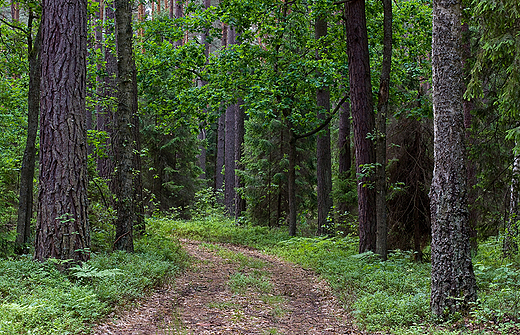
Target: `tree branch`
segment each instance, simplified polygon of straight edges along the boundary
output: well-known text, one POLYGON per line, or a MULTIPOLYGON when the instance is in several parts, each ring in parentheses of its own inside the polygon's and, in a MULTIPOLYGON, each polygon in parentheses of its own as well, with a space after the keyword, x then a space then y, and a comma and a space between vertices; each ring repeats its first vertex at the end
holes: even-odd
POLYGON ((349 96, 347 93, 342 100, 338 103, 336 107, 332 112, 327 119, 325 119, 323 123, 319 126, 310 132, 299 135, 295 135, 294 139, 296 140, 311 136, 317 133, 323 129, 329 124, 333 117, 338 111, 344 103, 345 103, 349 96))

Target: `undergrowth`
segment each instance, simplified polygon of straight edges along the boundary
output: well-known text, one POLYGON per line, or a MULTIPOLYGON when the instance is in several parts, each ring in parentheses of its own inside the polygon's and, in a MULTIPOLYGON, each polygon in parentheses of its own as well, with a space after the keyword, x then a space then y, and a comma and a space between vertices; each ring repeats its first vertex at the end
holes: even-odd
POLYGON ((446 323, 439 325, 432 321, 429 304, 430 292, 430 264, 414 262, 414 252, 396 251, 390 252, 388 261, 383 262, 373 253, 357 254, 358 238, 351 236, 346 237, 324 238, 290 237, 283 231, 247 225, 238 226, 232 221, 216 214, 189 221, 181 221, 162 219, 160 226, 176 236, 212 242, 224 242, 249 246, 261 249, 314 270, 326 279, 344 304, 352 313, 358 326, 369 331, 384 331, 395 334, 485 334, 491 331, 504 334, 510 334, 512 328, 520 326, 520 270, 518 261, 505 261, 501 255, 501 243, 497 238, 480 244, 478 255, 473 259, 479 291, 479 300, 468 315, 457 315, 446 323))
POLYGON ((141 297, 153 288, 177 273, 185 265, 186 257, 178 243, 163 237, 152 237, 148 236, 136 241, 136 252, 132 254, 124 252, 102 253, 95 255, 90 261, 79 266, 74 266, 66 273, 58 271, 55 266, 58 261, 50 260, 44 263, 34 262, 30 256, 15 259, 0 260, 0 334, 58 334, 62 335, 88 333, 89 325, 110 313, 117 306, 124 306, 141 297))

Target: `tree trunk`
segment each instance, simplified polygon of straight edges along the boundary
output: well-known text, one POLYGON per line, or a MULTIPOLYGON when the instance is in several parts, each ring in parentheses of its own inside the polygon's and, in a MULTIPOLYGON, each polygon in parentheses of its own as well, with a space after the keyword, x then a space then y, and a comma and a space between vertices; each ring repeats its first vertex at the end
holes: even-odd
MULTIPOLYGON (((342 181, 346 181, 350 176, 351 165, 352 161, 351 159, 350 136, 350 107, 348 102, 344 102, 340 108, 338 135, 338 149, 339 153, 338 162, 338 176, 342 181)), ((345 225, 346 221, 346 215, 349 210, 349 204, 340 199, 337 205, 337 213, 338 225, 341 224, 346 229, 345 233, 350 233, 347 226, 345 225)))
MULTIPOLYGON (((237 108, 237 104, 233 104, 227 107, 225 117, 225 184, 224 201, 227 212, 230 216, 235 216, 235 208, 234 210, 235 202, 235 116, 237 108)), ((236 32, 235 27, 229 25, 228 32, 228 41, 227 46, 229 47, 236 44, 236 32)))
POLYGON ((353 0, 345 3, 346 29, 346 35, 349 75, 351 104, 355 144, 356 164, 356 172, 361 175, 358 185, 359 231, 359 252, 375 251, 376 241, 375 190, 373 183, 373 165, 375 161, 375 154, 373 141, 367 138, 368 133, 374 133, 374 119, 369 60, 367 31, 364 0, 353 0))
POLYGON ((292 126, 290 124, 288 127, 290 134, 289 143, 289 152, 288 156, 289 160, 288 173, 288 196, 289 218, 289 236, 296 236, 297 226, 297 216, 296 193, 295 171, 296 163, 296 138, 292 130, 292 126))
POLYGON ((133 140, 135 144, 135 151, 133 155, 133 165, 134 171, 133 175, 134 193, 133 200, 134 198, 136 220, 135 223, 135 233, 141 236, 145 233, 145 221, 144 216, 145 214, 142 175, 141 146, 140 127, 140 121, 138 109, 138 97, 137 74, 135 59, 132 62, 132 87, 133 91, 132 120, 132 124, 133 140))
POLYGON ((503 248, 503 252, 505 256, 510 257, 516 255, 518 252, 518 237, 519 217, 520 213, 518 208, 520 201, 520 155, 515 155, 513 163, 513 172, 510 190, 509 219, 506 226, 505 237, 503 248))
POLYGON ((19 21, 20 19, 20 3, 17 1, 11 1, 11 15, 12 21, 19 21))
MULTIPOLYGON (((222 172, 224 165, 225 143, 225 113, 218 118, 217 133, 217 150, 216 155, 215 178, 215 190, 220 194, 224 185, 224 176, 222 172)), ((217 198, 219 203, 223 203, 223 199, 219 194, 217 198)))
MULTIPOLYGON (((243 101, 239 100, 236 107, 235 126, 235 156, 236 170, 243 171, 245 168, 241 161, 242 157, 245 133, 244 123, 245 121, 245 113, 242 107, 243 101)), ((237 222, 243 214, 246 209, 246 202, 242 195, 238 192, 235 192, 235 218, 237 222)), ((244 183, 239 173, 235 173, 235 187, 240 188, 244 187, 244 183)), ((270 215, 269 220, 270 222, 270 215)))
MULTIPOLYGON (((182 18, 183 16, 183 5, 181 0, 177 0, 175 4, 175 17, 178 18, 182 18)), ((175 42, 175 47, 177 47, 182 46, 183 42, 183 37, 175 42)))
POLYGON ((86 86, 87 30, 87 1, 42 0, 41 82, 40 161, 40 185, 35 248, 35 259, 41 261, 51 258, 85 261, 90 257, 90 241, 87 208, 87 154, 85 108, 86 86))
MULTIPOLYGON (((330 137, 330 129, 328 125, 325 129, 318 133, 317 140, 317 194, 318 216, 318 235, 334 235, 334 229, 331 212, 333 207, 332 192, 332 173, 331 160, 330 137)), ((328 87, 321 87, 317 89, 316 95, 318 108, 323 108, 318 113, 317 118, 322 121, 326 120, 330 113, 330 93, 328 87)), ((318 41, 327 36, 327 21, 322 13, 316 20, 315 27, 315 39, 318 41)), ((321 59, 320 51, 316 52, 317 59, 321 59)), ((318 44, 320 45, 324 42, 322 41, 318 44)))
MULTIPOLYGON (((99 175, 108 181, 108 184, 112 192, 114 192, 112 180, 114 171, 113 133, 114 123, 114 114, 115 107, 111 101, 116 97, 117 85, 117 60, 115 55, 110 46, 105 46, 105 70, 106 74, 103 80, 103 91, 102 95, 104 102, 104 107, 99 109, 97 116, 97 130, 106 132, 107 136, 105 152, 105 155, 97 159, 97 166, 99 175)), ((107 21, 115 22, 115 11, 113 2, 108 2, 105 7, 105 16, 107 21)), ((115 34, 114 24, 107 24, 105 35, 115 34)))
POLYGON ((31 220, 33 212, 33 184, 35 168, 36 148, 36 141, 38 126, 38 120, 40 105, 40 82, 41 78, 40 65, 40 53, 41 25, 34 40, 32 34, 33 22, 35 18, 32 11, 30 11, 28 22, 28 51, 29 73, 28 106, 28 126, 26 144, 20 172, 20 192, 17 225, 17 235, 16 239, 17 251, 21 253, 25 252, 24 248, 29 244, 31 229, 31 220))
POLYGON ((431 289, 431 308, 434 315, 443 316, 468 308, 468 303, 476 300, 476 284, 471 261, 468 227, 468 216, 464 141, 463 92, 463 79, 461 53, 461 13, 460 0, 433 0, 433 40, 432 45, 434 129, 434 174, 430 193, 432 216, 432 233, 431 252, 432 266, 431 289))
POLYGON ((386 127, 389 99, 389 92, 392 52, 392 0, 382 0, 384 8, 384 34, 383 45, 384 43, 382 70, 380 80, 380 85, 378 97, 378 111, 376 129, 377 127, 376 152, 376 206, 377 224, 376 247, 376 252, 383 260, 387 260, 387 219, 386 196, 386 152, 387 146, 386 127))
POLYGON ((133 83, 133 67, 134 62, 132 50, 132 8, 129 0, 115 0, 117 53, 118 59, 117 65, 118 75, 118 103, 115 126, 117 135, 115 141, 116 164, 115 187, 117 219, 115 223, 116 227, 116 232, 114 246, 115 250, 124 250, 133 253, 133 228, 136 220, 134 198, 133 167, 134 152, 132 122, 134 108, 133 83))

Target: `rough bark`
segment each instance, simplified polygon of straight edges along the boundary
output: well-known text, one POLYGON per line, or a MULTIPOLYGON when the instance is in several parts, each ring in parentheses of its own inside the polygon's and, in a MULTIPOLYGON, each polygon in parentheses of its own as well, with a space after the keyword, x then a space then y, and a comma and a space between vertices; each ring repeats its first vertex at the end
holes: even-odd
POLYGON ((382 67, 378 97, 378 104, 377 108, 378 112, 376 124, 377 131, 376 148, 376 206, 377 224, 376 247, 376 252, 383 260, 387 260, 387 230, 386 185, 386 166, 387 134, 386 127, 389 99, 389 93, 392 51, 392 0, 382 0, 384 8, 384 37, 383 42, 384 46, 382 67))
MULTIPOLYGON (((317 135, 317 194, 318 216, 318 235, 330 235, 334 234, 334 229, 331 212, 333 207, 332 192, 332 173, 331 160, 330 137, 330 129, 328 125, 317 135)), ((317 107, 322 109, 318 113, 317 118, 322 121, 326 120, 330 112, 330 93, 328 87, 319 87, 316 93, 317 107)), ((315 26, 315 38, 317 41, 327 36, 327 21, 322 14, 316 19, 315 26)), ((317 53, 317 59, 321 59, 319 50, 317 53)))
MULTIPOLYGON (((97 130, 106 132, 107 136, 105 155, 97 159, 97 166, 99 175, 108 181, 109 186, 112 192, 114 191, 112 181, 114 170, 113 143, 114 113, 115 107, 111 101, 116 98, 117 84, 117 59, 111 47, 105 47, 105 75, 103 79, 103 85, 102 93, 103 103, 97 114, 97 130)), ((105 7, 105 14, 106 20, 115 22, 115 11, 113 2, 108 2, 105 7)), ((115 34, 114 25, 108 24, 106 28, 105 34, 115 34)))
POLYGON ((87 1, 42 0, 41 80, 40 131, 40 185, 35 248, 35 259, 42 261, 51 258, 85 261, 89 259, 90 238, 87 211, 87 152, 85 116, 87 39, 87 1))
POLYGON ((114 188, 116 197, 116 204, 117 218, 115 223, 116 227, 116 232, 114 246, 115 250, 124 250, 133 253, 133 227, 136 221, 134 198, 133 165, 134 153, 132 122, 134 108, 133 83, 133 67, 134 62, 132 48, 132 8, 129 0, 115 0, 116 17, 117 63, 118 77, 118 102, 115 126, 116 130, 115 145, 116 168, 114 188))
POLYGON ((16 239, 17 251, 21 253, 25 252, 24 247, 28 245, 30 239, 31 229, 31 220, 33 212, 33 185, 35 168, 36 148, 36 141, 38 126, 40 103, 40 82, 41 78, 39 53, 40 49, 41 27, 33 40, 32 32, 33 22, 35 18, 30 10, 28 22, 28 33, 27 37, 28 49, 29 75, 28 102, 28 123, 26 144, 20 172, 20 188, 19 203, 17 223, 17 235, 16 239))
POLYGON ((374 118, 371 85, 366 21, 364 0, 353 0, 345 3, 346 29, 346 37, 350 86, 351 108, 355 145, 356 165, 357 174, 362 174, 358 181, 359 235, 360 239, 359 246, 359 252, 375 251, 376 241, 375 189, 373 184, 374 178, 362 169, 369 167, 375 163, 375 154, 373 141, 367 138, 368 133, 374 133, 374 118))
POLYGON ((434 131, 434 173, 430 192, 432 221, 432 233, 431 252, 432 266, 431 289, 431 307, 433 315, 442 316, 469 308, 467 304, 476 300, 476 284, 471 261, 468 226, 468 216, 464 141, 463 92, 463 81, 461 51, 461 13, 460 0, 433 0, 433 39, 432 44, 434 131))
MULTIPOLYGON (((224 164, 225 146, 225 114, 222 114, 219 118, 217 122, 217 148, 215 164, 215 189, 218 193, 223 188, 224 184, 224 176, 222 172, 224 164)), ((222 47, 225 48, 227 47, 228 37, 228 28, 226 24, 222 24, 222 47)), ((218 195, 216 200, 222 203, 224 199, 218 195)))

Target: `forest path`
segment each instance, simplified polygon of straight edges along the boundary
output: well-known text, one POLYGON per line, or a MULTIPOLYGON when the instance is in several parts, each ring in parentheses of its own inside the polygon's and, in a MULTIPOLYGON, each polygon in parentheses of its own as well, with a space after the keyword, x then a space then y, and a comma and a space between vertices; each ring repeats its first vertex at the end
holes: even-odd
POLYGON ((348 314, 332 294, 330 287, 313 272, 250 248, 220 244, 212 244, 188 240, 182 240, 183 247, 195 261, 193 266, 180 276, 171 284, 156 290, 153 295, 141 302, 137 308, 123 313, 116 318, 96 327, 91 334, 103 335, 195 334, 360 334, 365 333, 352 326, 348 314))

